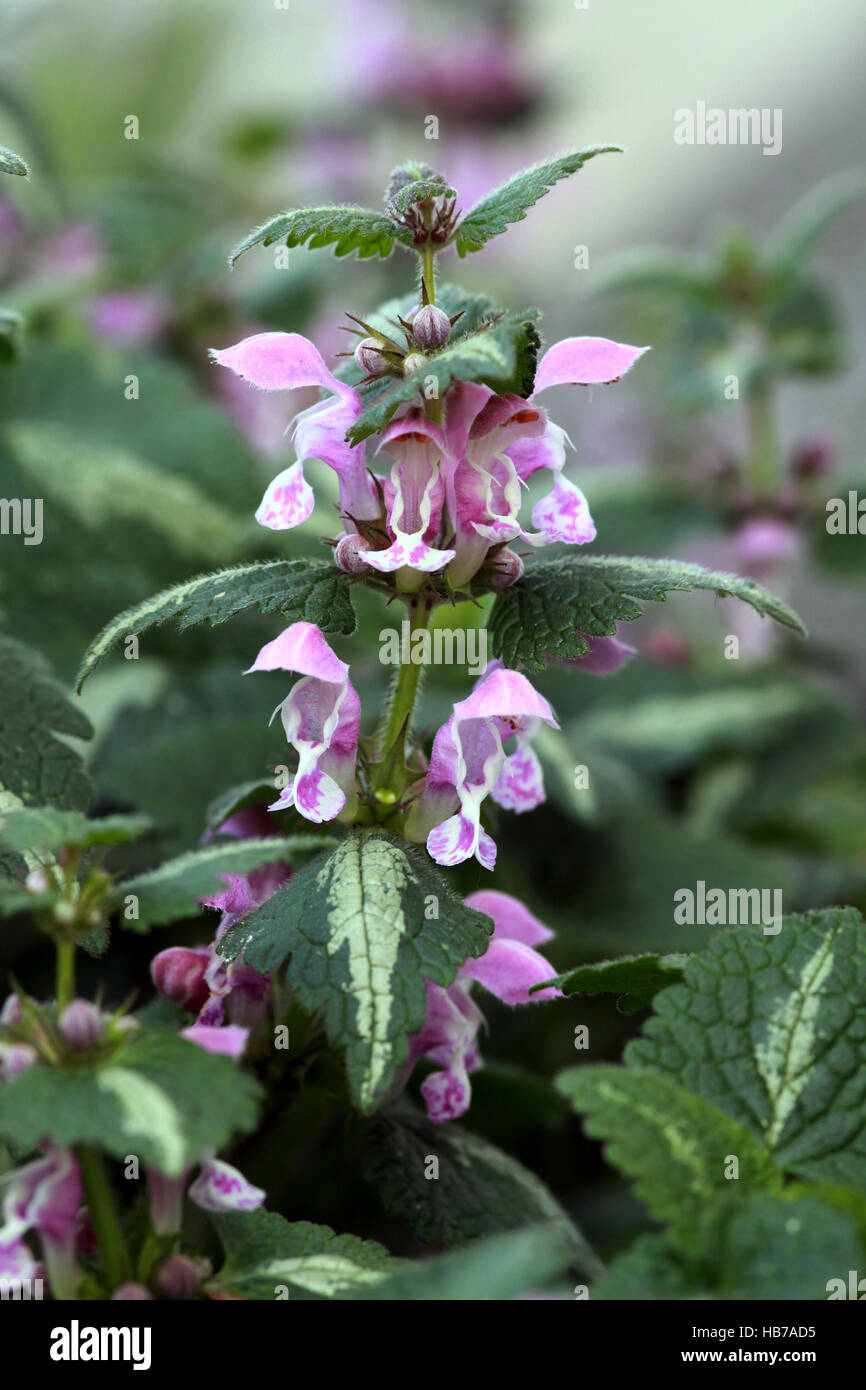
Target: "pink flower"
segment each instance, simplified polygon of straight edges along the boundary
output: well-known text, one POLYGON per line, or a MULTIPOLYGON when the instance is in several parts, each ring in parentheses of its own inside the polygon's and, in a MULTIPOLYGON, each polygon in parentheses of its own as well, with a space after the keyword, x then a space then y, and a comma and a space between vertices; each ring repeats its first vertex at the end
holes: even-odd
POLYGON ((396 459, 384 488, 388 530, 393 539, 391 546, 383 550, 366 550, 359 558, 381 572, 392 572, 407 566, 415 571, 430 572, 443 568, 455 555, 455 550, 434 548, 431 544, 439 533, 446 487, 440 473, 440 462, 446 448, 442 431, 428 419, 423 410, 415 407, 400 419, 392 422, 383 433, 380 445, 396 459))
POLYGON ((474 980, 505 1003, 513 1005, 557 997, 561 992, 554 987, 529 995, 530 987, 555 977, 554 969, 535 948, 552 938, 553 933, 520 902, 508 894, 490 890, 477 892, 466 899, 466 904, 492 917, 495 928, 486 952, 479 958, 470 958, 463 964, 454 983, 446 988, 427 982, 427 1015, 421 1031, 409 1038, 411 1067, 423 1056, 440 1067, 423 1081, 421 1090, 430 1119, 435 1123, 457 1118, 468 1110, 471 1094, 469 1077, 481 1064, 477 1043, 478 1032, 485 1019, 469 994, 474 980))
POLYGON ((436 734, 424 790, 407 818, 407 836, 416 841, 426 838, 428 851, 437 863, 452 866, 474 855, 485 868, 494 868, 497 847, 480 823, 481 804, 489 793, 501 806, 520 812, 534 808, 545 799, 541 768, 530 744, 542 723, 559 728, 550 706, 522 674, 505 669, 499 659, 490 663, 467 699, 454 705, 453 714, 436 734), (505 745, 513 739, 515 743, 509 752, 505 745))
MULTIPOLYGON (((213 354, 214 360, 264 391, 320 386, 332 395, 297 416, 293 428, 298 460, 273 480, 256 514, 260 524, 279 530, 299 525, 311 514, 315 498, 302 473, 305 459, 319 457, 335 469, 340 480, 340 502, 346 536, 364 533, 363 544, 351 553, 351 572, 361 573, 366 565, 383 573, 401 572, 400 588, 410 589, 409 574, 433 573, 447 567, 450 586, 458 589, 476 573, 491 546, 519 539, 536 546, 558 541, 582 545, 596 537, 586 498, 577 486, 564 477, 566 435, 533 400, 496 392, 480 383, 456 382, 444 395, 444 425, 440 430, 417 405, 390 423, 382 433, 377 450, 385 449, 395 460, 388 479, 380 484, 367 471, 364 446, 347 444, 346 433, 363 412, 359 391, 334 377, 311 342, 297 334, 262 333, 213 354), (555 475, 552 489, 532 510, 533 533, 526 530, 519 519, 522 491, 530 475, 544 467, 555 475), (377 549, 364 523, 379 522, 384 497, 389 545, 377 549)), ((539 361, 534 393, 564 382, 590 385, 618 380, 645 350, 598 338, 570 338, 554 345, 539 361)))
POLYGON ((96 297, 89 306, 89 316, 92 329, 99 336, 114 342, 142 344, 150 343, 164 331, 169 321, 169 305, 157 294, 147 289, 120 289, 106 292, 96 297))
POLYGON ((0 1176, 0 1187, 5 1188, 2 1207, 3 1224, 0 1228, 0 1264, 10 1268, 27 1266, 29 1253, 21 1238, 30 1230, 35 1231, 39 1238, 54 1297, 64 1299, 75 1298, 80 1275, 75 1254, 82 1189, 79 1167, 71 1151, 57 1148, 46 1156, 0 1176))
POLYGON ((581 633, 588 647, 587 653, 582 657, 561 659, 547 655, 548 661, 590 674, 605 676, 613 673, 629 662, 637 650, 617 637, 597 636, 581 633))
POLYGON ((301 335, 272 332, 255 335, 225 350, 212 351, 212 359, 263 391, 288 390, 317 386, 327 389, 332 396, 295 416, 293 431, 297 461, 272 480, 255 516, 261 525, 277 530, 293 528, 307 519, 314 508, 314 494, 303 475, 303 463, 310 458, 323 459, 339 476, 341 512, 353 531, 352 519, 371 519, 379 515, 378 493, 366 470, 364 445, 353 447, 346 442, 345 434, 363 410, 358 392, 331 374, 315 346, 301 335))
POLYGON ((298 754, 298 770, 271 809, 285 809, 293 805, 304 818, 316 823, 334 819, 355 800, 354 779, 360 720, 360 701, 348 677, 349 667, 334 654, 318 627, 308 622, 297 622, 261 649, 250 671, 287 670, 303 676, 278 708, 288 741, 298 754))
POLYGON ((580 545, 594 539, 596 532, 584 493, 564 476, 567 436, 534 401, 536 394, 554 385, 611 383, 619 379, 646 350, 597 338, 570 338, 553 345, 538 363, 533 396, 529 401, 513 395, 497 395, 480 383, 455 383, 445 396, 445 430, 448 459, 446 467, 446 499, 456 532, 454 544, 457 554, 448 571, 451 586, 460 587, 478 570, 490 545, 520 539, 532 545, 546 545, 557 541, 580 545), (536 471, 545 467, 554 474, 553 489, 533 507, 532 520, 536 533, 526 532, 519 520, 522 488, 536 471))
MULTIPOLYGON (((223 914, 211 945, 195 947, 170 947, 158 953, 151 963, 151 976, 158 991, 188 1011, 197 1014, 200 1024, 219 1025, 224 1021, 226 1010, 231 1023, 253 1028, 265 1015, 271 978, 247 966, 241 956, 228 963, 216 950, 218 943, 229 928, 273 895, 291 877, 291 866, 284 861, 259 866, 246 875, 228 874, 222 876, 226 886, 222 891, 202 900, 205 905, 221 910, 223 914)), ((242 838, 255 838, 267 834, 269 827, 267 812, 261 805, 252 805, 241 810, 218 827, 217 834, 242 838)), ((205 844, 213 839, 213 833, 208 832, 202 837, 205 844)))

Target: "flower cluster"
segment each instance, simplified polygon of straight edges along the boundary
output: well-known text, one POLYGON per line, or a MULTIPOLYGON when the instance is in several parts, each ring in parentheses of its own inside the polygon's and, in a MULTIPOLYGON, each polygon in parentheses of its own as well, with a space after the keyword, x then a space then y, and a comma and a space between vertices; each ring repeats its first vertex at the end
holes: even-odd
MULTIPOLYGON (((299 334, 272 332, 255 335, 213 355, 215 361, 263 391, 320 387, 329 395, 296 416, 291 427, 297 459, 271 482, 255 515, 260 524, 279 531, 301 525, 312 513, 315 497, 302 469, 309 459, 320 458, 338 474, 343 531, 337 542, 336 562, 351 573, 395 574, 401 590, 417 588, 424 574, 444 574, 450 590, 460 590, 472 580, 489 556, 506 583, 518 577, 520 566, 501 549, 517 539, 535 547, 560 542, 580 545, 595 538, 595 530, 584 493, 564 475, 568 438, 536 402, 535 396, 556 384, 609 384, 619 379, 646 350, 600 338, 572 337, 553 345, 539 361, 532 398, 497 393, 480 382, 455 381, 443 395, 440 424, 419 406, 411 406, 382 431, 372 453, 386 452, 393 462, 386 476, 371 472, 365 442, 352 444, 346 436, 364 411, 360 391, 331 373, 313 343, 299 334), (552 474, 552 489, 534 505, 528 531, 519 518, 522 491, 529 478, 542 468, 552 474)), ((364 338, 355 353, 363 372, 400 372, 421 377, 426 360, 421 343, 440 346, 450 322, 435 306, 423 305, 405 323, 412 351, 404 354, 386 335, 364 338)))

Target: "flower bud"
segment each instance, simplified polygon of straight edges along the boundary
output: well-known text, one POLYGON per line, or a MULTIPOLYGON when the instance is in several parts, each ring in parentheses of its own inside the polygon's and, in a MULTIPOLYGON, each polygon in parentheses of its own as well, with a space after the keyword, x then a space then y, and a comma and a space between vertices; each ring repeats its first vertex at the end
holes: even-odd
POLYGON ((111 1301, 144 1301, 153 1299, 152 1293, 143 1285, 132 1282, 127 1282, 115 1289, 111 1296, 111 1301))
POLYGON ((0 1082, 9 1082, 14 1080, 38 1061, 38 1055, 35 1049, 26 1043, 0 1043, 0 1082))
POLYGON ((833 465, 834 447, 829 441, 817 439, 799 443, 793 450, 791 456, 791 470, 797 478, 810 478, 822 475, 833 465))
POLYGON ((412 320, 412 332, 418 345, 427 352, 445 346, 450 336, 451 328, 449 317, 441 309, 429 303, 417 311, 412 320))
POLYGON ((157 1270, 155 1280, 157 1291, 165 1298, 175 1300, 189 1300, 195 1296, 200 1286, 200 1275, 198 1267, 192 1260, 182 1255, 173 1255, 164 1260, 157 1270))
POLYGON ((423 354, 417 353, 411 353, 403 360, 403 372, 405 377, 413 377, 423 370, 426 364, 426 359, 423 354))
POLYGON ((505 547, 493 558, 489 582, 493 589, 504 589, 518 581, 524 573, 524 561, 513 551, 505 547))
POLYGON ((0 1011, 0 1024, 8 1026, 12 1026, 20 1022, 22 1018, 22 1011, 19 997, 15 994, 10 994, 6 998, 0 1011))
POLYGON ((364 572, 369 568, 361 557, 370 549, 370 543, 360 535, 347 533, 340 537, 334 551, 335 564, 342 570, 350 574, 359 574, 364 572))
POLYGON ((158 991, 188 1011, 198 1013, 205 1003, 210 993, 205 977, 209 956, 207 948, 170 947, 160 952, 151 962, 151 976, 158 991))
POLYGON ((67 1044, 75 1051, 86 1051, 97 1044, 103 1033, 104 1021, 99 1009, 89 1001, 82 999, 75 999, 63 1009, 58 1021, 58 1027, 61 1035, 67 1044))
POLYGON ((388 360, 380 350, 382 346, 381 341, 372 337, 366 337, 358 345, 354 353, 356 364, 368 375, 380 375, 386 372, 390 365, 388 360))
POLYGON ((50 891, 52 884, 51 877, 45 867, 40 867, 31 871, 27 876, 25 880, 25 887, 28 892, 35 894, 42 894, 50 891))

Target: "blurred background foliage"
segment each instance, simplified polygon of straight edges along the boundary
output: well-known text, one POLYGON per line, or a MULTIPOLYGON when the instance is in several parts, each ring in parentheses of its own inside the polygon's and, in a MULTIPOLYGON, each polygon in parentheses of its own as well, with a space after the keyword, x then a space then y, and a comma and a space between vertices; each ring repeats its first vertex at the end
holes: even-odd
MULTIPOLYGON (((501 817, 496 886, 516 893, 556 929, 558 967, 639 950, 689 951, 710 933, 673 924, 673 891, 693 884, 782 888, 786 911, 846 901, 866 908, 865 539, 826 534, 825 502, 864 483, 866 297, 863 273, 862 11, 856 0, 695 6, 684 0, 577 8, 562 0, 431 5, 410 0, 292 0, 289 6, 184 0, 121 7, 106 0, 7 0, 0 21, 0 140, 28 158, 31 180, 5 179, 0 194, 0 319, 0 495, 44 498, 44 543, 3 536, 0 606, 4 631, 39 648, 66 683, 96 630, 121 609, 182 578, 252 557, 318 553, 339 528, 328 469, 312 467, 320 505, 301 533, 266 533, 251 518, 265 484, 291 455, 282 431, 300 402, 257 395, 208 364, 207 351, 264 328, 305 332, 331 356, 343 310, 362 315, 411 284, 409 258, 360 265, 297 249, 279 269, 272 252, 254 251, 230 275, 224 257, 243 232, 280 208, 341 199, 377 204, 391 166, 408 155, 442 168, 467 206, 514 169, 561 148, 613 140, 628 152, 594 162, 479 257, 445 261, 443 275, 514 305, 539 304, 546 339, 592 332, 654 347, 637 371, 613 390, 558 392, 548 405, 577 445, 569 470, 589 494, 603 552, 673 554, 753 575, 794 603, 812 633, 806 643, 707 595, 680 596, 620 633, 639 650, 629 666, 607 679, 553 669, 541 682, 563 725, 542 744, 550 802, 530 818, 501 817), (681 147, 673 141, 673 112, 701 100, 724 107, 767 105, 784 111, 783 153, 769 159, 756 147, 681 147), (575 790, 574 769, 586 765, 590 788, 575 790), (438 140, 423 138, 429 115, 439 118, 438 140), (739 659, 724 656, 729 635, 740 639, 739 659)), ((99 811, 146 810, 157 825, 143 852, 150 861, 198 842, 210 801, 228 786, 267 774, 284 752, 267 719, 285 683, 240 676, 275 624, 246 616, 218 629, 152 630, 136 662, 116 659, 93 679, 82 700, 96 731, 87 753, 99 811)), ((639 1208, 544 1081, 574 1058, 574 1026, 589 1024, 593 1059, 617 1057, 643 1017, 617 1015, 610 1000, 579 999, 513 1013, 491 1003, 487 1066, 477 1077, 470 1125, 541 1172, 607 1254, 645 1224, 639 1208)), ((317 1091, 293 1098, 279 1142, 287 1213, 381 1236, 383 1216, 327 1140, 336 1121, 322 1114, 314 1154, 289 1142, 290 1117, 325 1104, 317 1091)), ((378 631, 401 616, 362 593, 358 634, 341 644, 372 726, 383 696, 378 631)), ((148 990, 149 943, 137 943, 97 967, 111 994, 148 990)), ((432 733, 468 685, 464 671, 437 669, 426 687, 421 723, 432 733)), ((43 960, 25 929, 6 937, 7 966, 36 990, 43 960)), ((482 869, 464 866, 455 877, 466 892, 482 886, 482 869)), ((252 1180, 274 1157, 250 1152, 243 1163, 252 1180)), ((201 921, 175 934, 190 943, 203 937, 201 921)))

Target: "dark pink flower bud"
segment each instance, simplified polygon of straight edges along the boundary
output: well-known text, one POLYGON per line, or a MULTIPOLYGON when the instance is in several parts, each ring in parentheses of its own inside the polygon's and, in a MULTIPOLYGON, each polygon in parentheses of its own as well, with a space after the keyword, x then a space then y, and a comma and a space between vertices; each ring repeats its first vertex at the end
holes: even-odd
POLYGON ((187 1257, 180 1255, 173 1255, 162 1262, 157 1271, 155 1281, 158 1292, 165 1298, 175 1300, 188 1300, 195 1296, 200 1286, 200 1273, 196 1264, 187 1257))
POLYGON ((119 1286, 111 1295, 111 1301, 144 1301, 153 1299, 153 1294, 143 1285, 132 1282, 128 1282, 119 1286))
POLYGON ((58 1029, 66 1042, 74 1051, 87 1051, 98 1043, 102 1035, 104 1027, 104 1019, 99 1009, 89 1001, 82 999, 75 999, 63 1009, 58 1021, 58 1029))
POLYGON ((522 577, 525 567, 522 559, 513 551, 505 547, 494 557, 489 582, 493 589, 503 589, 510 586, 522 577))
POLYGON ((381 351, 382 344, 377 338, 367 337, 358 344, 354 354, 356 363, 368 375, 380 375, 387 371, 389 367, 388 360, 381 351))
POLYGON ((210 992, 204 976, 210 960, 207 947, 190 948, 172 947, 160 952, 151 963, 151 976, 158 991, 191 1013, 198 1013, 204 1005, 210 992))
POLYGON ((370 543, 363 537, 357 534, 344 534, 339 540, 335 549, 334 556, 336 565, 342 570, 350 574, 359 574, 364 572, 369 568, 362 558, 363 554, 370 549, 370 543))
POLYGON ((434 305, 428 304, 417 311, 412 320, 412 331, 418 345, 426 351, 435 350, 445 345, 450 337, 451 329, 450 319, 443 311, 434 305))
POLYGON ((799 443, 794 448, 791 455, 791 470, 796 477, 807 478, 819 476, 825 473, 833 463, 835 449, 829 441, 817 439, 799 443))

